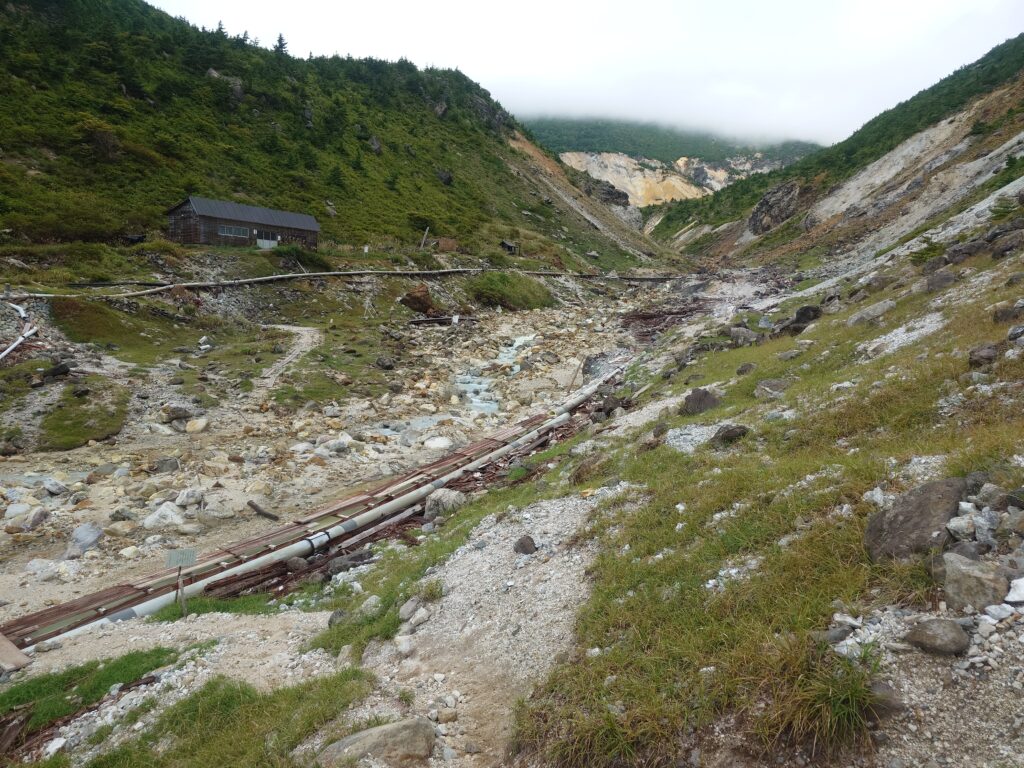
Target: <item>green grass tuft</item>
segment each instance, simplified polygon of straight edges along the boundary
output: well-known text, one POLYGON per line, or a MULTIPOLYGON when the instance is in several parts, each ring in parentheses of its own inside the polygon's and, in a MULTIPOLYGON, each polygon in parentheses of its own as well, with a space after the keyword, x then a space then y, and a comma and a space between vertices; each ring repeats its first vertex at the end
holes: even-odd
POLYGON ((171 649, 160 647, 145 651, 132 652, 118 658, 93 661, 58 672, 41 675, 15 684, 0 694, 0 715, 24 704, 33 704, 32 715, 28 724, 28 733, 36 732, 51 723, 103 698, 114 684, 133 682, 155 669, 171 663, 177 658, 177 652, 171 649))

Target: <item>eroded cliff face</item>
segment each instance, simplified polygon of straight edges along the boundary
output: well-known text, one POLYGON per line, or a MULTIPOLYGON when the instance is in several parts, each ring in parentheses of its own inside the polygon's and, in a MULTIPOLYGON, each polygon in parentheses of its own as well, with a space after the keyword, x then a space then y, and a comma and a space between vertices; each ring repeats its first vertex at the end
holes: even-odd
POLYGON ((637 160, 621 153, 566 152, 559 157, 569 166, 609 183, 628 194, 631 205, 641 207, 675 200, 696 198, 709 193, 706 189, 680 174, 673 168, 653 160, 637 160))
POLYGON ((779 162, 767 160, 759 154, 732 158, 722 163, 709 163, 699 158, 681 157, 671 164, 645 158, 634 158, 621 153, 602 152, 564 152, 559 157, 568 165, 593 177, 607 182, 628 194, 631 206, 641 207, 707 195, 753 173, 764 172, 780 166, 779 162))

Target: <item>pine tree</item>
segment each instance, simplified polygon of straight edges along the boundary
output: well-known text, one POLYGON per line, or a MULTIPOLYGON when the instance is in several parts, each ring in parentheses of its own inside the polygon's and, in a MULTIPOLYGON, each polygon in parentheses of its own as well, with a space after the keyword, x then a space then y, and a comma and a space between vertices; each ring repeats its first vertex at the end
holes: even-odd
POLYGON ((287 44, 282 34, 279 35, 273 49, 274 53, 280 56, 284 56, 287 52, 287 44))

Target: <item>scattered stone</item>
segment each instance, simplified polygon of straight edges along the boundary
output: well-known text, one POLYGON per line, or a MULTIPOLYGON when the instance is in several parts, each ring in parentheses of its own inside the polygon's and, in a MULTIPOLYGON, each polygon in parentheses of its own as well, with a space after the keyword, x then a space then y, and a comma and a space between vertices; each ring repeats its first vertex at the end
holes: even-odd
POLYGON ((872 560, 878 562, 892 558, 904 561, 933 550, 940 550, 949 539, 945 524, 958 513, 959 503, 967 484, 961 477, 929 482, 917 487, 897 498, 890 509, 883 509, 875 513, 869 520, 865 533, 865 546, 872 560))
POLYGON ((958 655, 964 653, 970 645, 970 638, 957 622, 949 619, 930 619, 917 623, 904 638, 905 641, 927 652, 940 655, 958 655))
POLYGON ((424 440, 423 444, 426 449, 431 450, 447 450, 453 447, 454 443, 450 438, 443 436, 433 436, 424 440))
POLYGON ((179 471, 181 467, 179 460, 173 457, 157 459, 151 466, 151 472, 158 474, 170 473, 179 471))
POLYGON ((753 363, 748 362, 740 365, 736 370, 736 375, 741 376, 746 375, 752 372, 757 366, 753 363))
POLYGON ((948 551, 943 556, 945 575, 944 589, 947 603, 952 610, 959 611, 969 606, 980 610, 989 605, 1000 604, 1006 599, 1009 585, 996 564, 987 562, 973 561, 948 551))
POLYGON ((428 521, 435 521, 439 524, 444 520, 440 516, 453 512, 468 502, 468 498, 464 493, 450 489, 440 488, 431 493, 427 498, 425 508, 424 519, 428 521))
POLYGON ((330 615, 328 619, 328 627, 331 628, 344 621, 347 616, 347 612, 342 609, 335 609, 330 615))
POLYGON ((747 435, 750 431, 748 427, 742 425, 728 424, 721 426, 711 439, 710 443, 716 447, 724 447, 733 444, 747 435))
POLYGON ((393 370, 396 364, 394 359, 388 356, 382 355, 375 360, 375 365, 383 370, 393 370))
POLYGON ((784 395, 785 391, 791 386, 792 381, 787 379, 765 379, 758 382, 755 388, 754 394, 757 399, 781 399, 784 395))
POLYGON ((535 553, 537 549, 536 543, 532 537, 528 535, 524 535, 516 541, 513 547, 513 551, 519 554, 524 554, 529 555, 535 553))
POLYGON ((962 515, 952 518, 946 525, 947 530, 957 541, 969 541, 974 538, 976 530, 974 518, 970 515, 962 515))
POLYGON ((847 320, 847 326, 852 326, 870 321, 879 318, 896 307, 895 301, 888 299, 865 308, 854 314, 847 320))
POLYGON ((179 507, 187 507, 199 504, 203 501, 204 493, 201 488, 190 488, 181 491, 177 495, 174 503, 179 507))
POLYGON ((972 368, 980 368, 990 366, 998 357, 998 349, 995 344, 985 344, 969 350, 969 366, 972 368))
POLYGON ((40 485, 52 496, 59 496, 68 492, 67 486, 53 478, 45 478, 40 485))
POLYGON ((702 388, 695 388, 688 393, 680 409, 680 414, 685 415, 694 415, 702 413, 714 408, 720 404, 720 399, 709 390, 702 388))
POLYGON ((929 293, 935 293, 947 289, 955 283, 957 276, 945 268, 927 276, 925 284, 925 290, 929 293))
POLYGON ((185 432, 189 434, 196 434, 204 432, 207 428, 209 423, 208 419, 204 417, 200 417, 187 421, 185 428, 185 432))
POLYGON ((79 558, 87 551, 97 544, 104 534, 102 529, 91 521, 77 526, 72 533, 72 540, 67 549, 64 555, 64 559, 75 559, 79 558))
POLYGON ((1009 592, 1005 598, 1005 602, 1010 603, 1024 603, 1024 578, 1013 579, 1011 583, 1009 592))
POLYGON ((755 344, 760 340, 760 335, 743 326, 733 326, 728 329, 728 336, 739 346, 743 346, 755 344))
POLYGON ((182 525, 185 521, 178 506, 172 502, 167 501, 144 519, 142 524, 145 529, 150 530, 157 530, 182 525))
POLYGON ((374 594, 369 596, 358 608, 356 612, 363 616, 372 616, 377 614, 381 608, 382 602, 381 598, 377 595, 374 594))
POLYGON ((399 610, 399 617, 401 621, 407 621, 414 615, 421 605, 421 600, 419 596, 413 596, 402 605, 399 610))

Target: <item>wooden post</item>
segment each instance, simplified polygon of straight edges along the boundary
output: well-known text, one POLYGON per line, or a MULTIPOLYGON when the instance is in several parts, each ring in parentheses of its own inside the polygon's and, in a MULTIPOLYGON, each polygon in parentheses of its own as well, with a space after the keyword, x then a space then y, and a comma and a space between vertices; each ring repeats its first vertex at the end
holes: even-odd
POLYGON ((182 568, 180 565, 178 568, 177 580, 178 598, 179 606, 180 604, 182 618, 187 617, 187 600, 182 579, 182 568))
POLYGON ((430 227, 427 226, 424 233, 422 240, 421 238, 420 251, 425 247, 425 243, 428 236, 430 227))
POLYGON ((586 358, 582 358, 580 362, 575 371, 566 390, 571 392, 576 379, 580 372, 585 362, 586 358))

